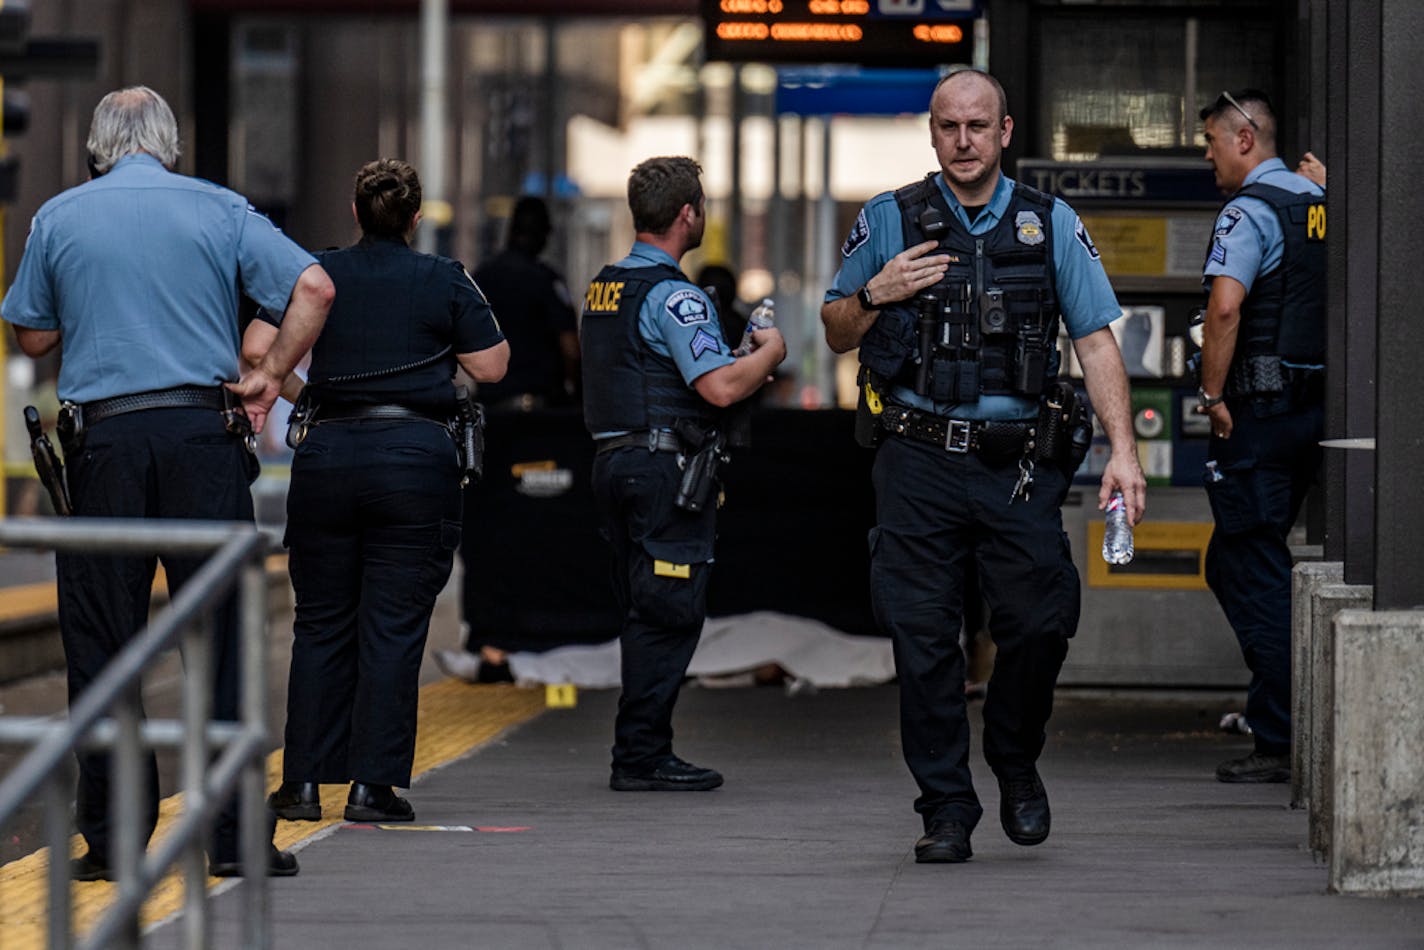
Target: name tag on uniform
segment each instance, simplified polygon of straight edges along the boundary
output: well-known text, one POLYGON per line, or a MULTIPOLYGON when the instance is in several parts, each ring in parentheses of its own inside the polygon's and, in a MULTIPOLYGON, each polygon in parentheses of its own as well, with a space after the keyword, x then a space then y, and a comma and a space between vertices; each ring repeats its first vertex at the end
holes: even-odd
POLYGON ((690 579, 690 564, 676 564, 662 560, 654 560, 654 572, 655 576, 690 579))

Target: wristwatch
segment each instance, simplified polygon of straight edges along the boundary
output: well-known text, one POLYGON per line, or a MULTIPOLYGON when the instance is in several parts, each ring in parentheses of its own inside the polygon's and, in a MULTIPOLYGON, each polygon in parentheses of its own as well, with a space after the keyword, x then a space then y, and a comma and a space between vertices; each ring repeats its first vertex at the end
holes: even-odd
POLYGON ((863 286, 856 292, 856 296, 862 309, 866 311, 870 311, 876 309, 873 303, 870 291, 869 291, 868 284, 863 286))
POLYGON ((1199 387, 1198 392, 1198 403, 1202 409, 1209 409, 1223 402, 1225 395, 1209 396, 1203 388, 1199 387))

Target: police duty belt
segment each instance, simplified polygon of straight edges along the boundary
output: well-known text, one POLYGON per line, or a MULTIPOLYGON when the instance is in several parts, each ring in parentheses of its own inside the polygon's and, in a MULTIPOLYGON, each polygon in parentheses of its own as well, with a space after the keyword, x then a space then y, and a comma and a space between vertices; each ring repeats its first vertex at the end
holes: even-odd
POLYGON ((1033 422, 1026 421, 954 419, 897 405, 887 405, 878 417, 878 425, 888 433, 932 445, 954 453, 974 453, 988 458, 1006 460, 1021 456, 1033 429, 1033 422))
POLYGON ((138 411, 160 408, 194 408, 209 409, 221 412, 225 407, 221 387, 207 387, 192 385, 186 385, 168 389, 131 394, 88 402, 79 407, 82 412, 84 426, 91 426, 107 418, 138 411))

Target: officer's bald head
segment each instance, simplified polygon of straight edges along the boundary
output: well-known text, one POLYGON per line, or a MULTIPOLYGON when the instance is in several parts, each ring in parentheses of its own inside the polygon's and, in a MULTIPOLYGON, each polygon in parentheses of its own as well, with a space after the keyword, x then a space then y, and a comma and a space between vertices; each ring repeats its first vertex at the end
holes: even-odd
POLYGON ((144 153, 152 156, 170 169, 175 167, 180 153, 176 120, 170 107, 158 93, 145 86, 133 86, 110 92, 96 106, 87 143, 96 171, 105 173, 122 158, 128 155, 144 153))
POLYGON ((1008 115, 1007 98, 1005 91, 997 79, 985 71, 972 68, 962 68, 952 71, 939 79, 931 97, 932 103, 941 89, 951 83, 968 83, 985 84, 992 90, 997 100, 998 108, 998 119, 1000 123, 1008 115))

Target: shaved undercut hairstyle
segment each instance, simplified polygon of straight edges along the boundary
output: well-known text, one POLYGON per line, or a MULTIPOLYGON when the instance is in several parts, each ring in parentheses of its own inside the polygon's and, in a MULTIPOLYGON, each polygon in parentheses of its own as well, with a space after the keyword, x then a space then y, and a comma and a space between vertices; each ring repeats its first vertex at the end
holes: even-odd
POLYGON ((685 204, 700 208, 704 196, 700 180, 701 166, 693 159, 683 156, 651 158, 641 163, 631 171, 627 186, 628 200, 636 232, 658 235, 667 233, 685 204))

